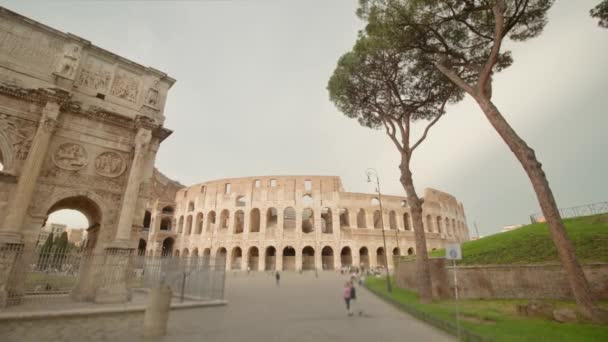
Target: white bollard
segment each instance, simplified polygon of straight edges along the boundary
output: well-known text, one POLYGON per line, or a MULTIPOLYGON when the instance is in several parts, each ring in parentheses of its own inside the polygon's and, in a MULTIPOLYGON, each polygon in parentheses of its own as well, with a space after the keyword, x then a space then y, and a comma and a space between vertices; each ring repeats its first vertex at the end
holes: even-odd
POLYGON ((160 286, 151 290, 149 294, 148 305, 145 311, 143 330, 143 335, 146 337, 162 336, 166 334, 169 315, 172 292, 169 286, 162 284, 160 286))

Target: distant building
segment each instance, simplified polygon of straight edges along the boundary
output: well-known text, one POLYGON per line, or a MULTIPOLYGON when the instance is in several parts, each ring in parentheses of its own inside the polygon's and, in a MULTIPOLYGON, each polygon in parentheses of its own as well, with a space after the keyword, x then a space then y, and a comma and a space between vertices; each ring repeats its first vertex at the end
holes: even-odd
POLYGON ((67 225, 64 224, 48 223, 41 229, 39 236, 38 237, 38 245, 42 245, 47 239, 50 234, 53 233, 54 238, 55 238, 61 235, 67 229, 67 225))
POLYGON ((75 229, 71 228, 67 230, 68 240, 68 242, 72 243, 77 246, 79 247, 81 245, 84 238, 84 229, 80 228, 75 229))
POLYGON ((502 232, 506 232, 514 230, 524 226, 523 224, 518 224, 516 225, 504 226, 501 231, 502 232))

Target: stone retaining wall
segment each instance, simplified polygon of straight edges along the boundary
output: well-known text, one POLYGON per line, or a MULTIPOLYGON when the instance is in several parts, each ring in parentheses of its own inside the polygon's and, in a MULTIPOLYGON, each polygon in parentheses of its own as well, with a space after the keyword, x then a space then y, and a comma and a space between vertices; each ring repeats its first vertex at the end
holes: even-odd
MULTIPOLYGON (((460 298, 477 299, 572 299, 573 297, 570 287, 564 272, 560 264, 548 264, 544 265, 496 265, 458 266, 457 270, 460 298)), ((432 258, 431 263, 431 274, 433 285, 433 295, 438 298, 452 298, 454 291, 454 270, 444 258, 432 258)), ((608 299, 608 263, 595 263, 582 266, 595 296, 600 299, 608 299)), ((398 286, 415 290, 418 279, 416 269, 415 261, 401 261, 396 269, 395 278, 398 286)))

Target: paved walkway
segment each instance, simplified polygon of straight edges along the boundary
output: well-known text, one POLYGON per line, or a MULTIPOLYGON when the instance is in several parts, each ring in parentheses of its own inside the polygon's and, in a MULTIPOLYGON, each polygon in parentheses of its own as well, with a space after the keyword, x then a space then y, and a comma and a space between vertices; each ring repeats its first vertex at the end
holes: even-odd
POLYGON ((18 322, 4 322, 0 327, 1 341, 83 341, 193 341, 262 342, 285 341, 295 342, 304 341, 347 341, 351 342, 400 341, 455 341, 455 339, 397 310, 363 289, 359 289, 357 307, 363 309, 364 316, 347 317, 342 297, 343 278, 333 273, 320 273, 317 279, 313 273, 297 274, 283 273, 280 287, 276 286, 273 278, 263 274, 231 274, 227 276, 226 298, 230 303, 223 307, 178 310, 170 312, 169 335, 156 339, 142 339, 140 335, 143 318, 143 314, 126 314, 104 317, 18 322))

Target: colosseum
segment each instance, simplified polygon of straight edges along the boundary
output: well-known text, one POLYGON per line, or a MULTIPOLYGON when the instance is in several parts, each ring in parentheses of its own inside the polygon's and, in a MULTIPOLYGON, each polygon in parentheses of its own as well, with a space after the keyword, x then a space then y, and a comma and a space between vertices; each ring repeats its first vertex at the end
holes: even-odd
MULTIPOLYGON (((171 254, 186 257, 215 257, 226 258, 225 267, 229 270, 329 270, 352 265, 369 267, 384 266, 386 253, 382 238, 382 228, 385 233, 387 250, 393 255, 387 261, 390 269, 396 256, 415 254, 415 242, 407 202, 404 197, 361 193, 345 192, 339 176, 271 176, 221 179, 185 187, 157 173, 155 183, 159 196, 149 203, 146 215, 140 249, 150 255, 171 254)), ((452 195, 433 189, 426 189, 424 193, 423 217, 428 249, 432 250, 443 247, 445 243, 468 240, 469 236, 463 205, 452 195)))

